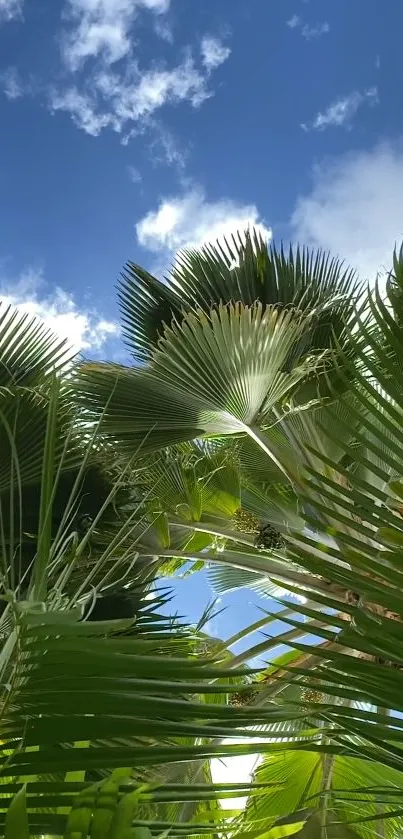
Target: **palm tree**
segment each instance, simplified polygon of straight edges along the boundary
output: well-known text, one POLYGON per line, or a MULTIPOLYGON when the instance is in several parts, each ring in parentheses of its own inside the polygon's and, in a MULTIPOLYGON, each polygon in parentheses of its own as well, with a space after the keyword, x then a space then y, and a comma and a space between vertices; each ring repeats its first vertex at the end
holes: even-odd
MULTIPOLYGON (((402 729, 403 663, 400 644, 403 630, 402 568, 401 555, 403 540, 402 513, 403 490, 402 423, 403 384, 401 361, 403 346, 402 322, 403 260, 395 254, 394 269, 388 280, 386 300, 376 287, 369 303, 378 330, 376 341, 367 331, 364 323, 357 326, 367 345, 355 391, 358 404, 346 406, 345 423, 354 423, 359 405, 361 420, 354 449, 344 444, 347 461, 336 460, 316 451, 319 466, 310 470, 305 486, 310 506, 322 524, 323 544, 313 533, 289 538, 288 557, 300 567, 327 579, 333 588, 331 596, 311 590, 309 603, 292 606, 296 614, 283 616, 291 628, 281 640, 290 648, 286 657, 272 664, 266 675, 266 697, 291 709, 305 707, 311 713, 312 733, 304 739, 298 731, 290 731, 287 722, 281 729, 280 755, 273 754, 264 759, 254 779, 271 783, 286 781, 286 789, 249 803, 239 826, 240 832, 249 828, 263 834, 281 817, 288 825, 299 820, 301 836, 348 835, 396 837, 401 834, 402 803, 402 729), (314 619, 316 645, 307 643, 307 630, 314 619)), ((331 441, 338 436, 337 422, 327 432, 331 441)))
MULTIPOLYGON (((40 467, 40 512, 28 597, 7 586, 3 619, 3 815, 14 792, 18 792, 4 819, 7 838, 38 833, 117 835, 120 828, 216 835, 221 814, 217 799, 234 791, 197 783, 192 790, 179 785, 175 765, 200 768, 210 757, 259 751, 264 757, 253 793, 243 817, 226 825, 226 832, 273 837, 300 832, 300 836, 398 836, 401 832, 401 711, 402 542, 401 329, 402 262, 396 258, 386 305, 377 291, 368 301, 372 324, 361 314, 351 324, 342 347, 338 341, 325 381, 328 399, 302 406, 301 391, 314 366, 320 374, 327 359, 300 348, 317 314, 236 303, 214 307, 210 315, 193 311, 166 331, 145 370, 123 371, 111 367, 83 366, 77 381, 85 414, 78 417, 72 378, 46 387, 46 436, 35 456, 40 467), (114 590, 129 565, 130 586, 135 585, 138 556, 145 562, 154 557, 206 561, 275 579, 290 593, 305 591, 308 603, 283 603, 282 617, 291 629, 274 643, 284 642, 290 649, 253 684, 239 659, 224 652, 233 640, 203 654, 198 636, 156 616, 143 594, 134 621, 82 621, 83 608, 95 594, 114 590), (118 450, 137 495, 126 503, 119 526, 98 542, 93 565, 83 573, 82 558, 92 539, 100 538, 103 504, 84 533, 71 538, 67 529, 82 483, 78 478, 60 534, 52 531, 50 512, 69 446, 58 447, 58 417, 68 393, 74 404, 72 429, 63 439, 86 440, 79 451, 103 457, 118 450), (104 435, 90 429, 89 419, 100 411, 104 435), (267 530, 275 509, 282 539, 267 530), (260 743, 241 742, 253 732, 260 743), (314 630, 316 646, 308 641, 314 630)), ((15 552, 9 548, 13 528, 6 521, 1 542, 9 580, 15 552)), ((11 443, 9 497, 21 483, 16 446, 11 443)), ((126 483, 121 473, 111 497, 126 483)), ((266 639, 261 645, 268 653, 274 642, 266 639)))
MULTIPOLYGON (((270 580, 294 595, 303 593, 309 602, 291 607, 305 619, 287 615, 291 629, 282 640, 293 650, 267 672, 267 683, 251 707, 274 700, 290 710, 304 710, 311 716, 311 735, 301 735, 300 725, 271 731, 273 752, 327 754, 314 785, 304 784, 304 795, 284 805, 285 809, 305 808, 298 825, 318 824, 322 835, 332 834, 336 820, 355 821, 352 831, 363 832, 351 812, 362 804, 369 831, 378 820, 394 836, 398 829, 389 812, 400 807, 394 790, 401 788, 400 728, 394 715, 389 720, 384 710, 400 711, 401 678, 396 647, 402 610, 399 562, 402 458, 400 392, 402 260, 396 256, 386 304, 377 290, 362 306, 345 301, 342 340, 335 335, 334 344, 308 345, 319 312, 314 309, 222 300, 191 307, 169 324, 166 308, 158 323, 159 341, 139 339, 134 327, 137 315, 133 302, 132 339, 143 346, 142 367, 131 369, 108 365, 83 365, 77 383, 87 407, 96 418, 103 411, 103 430, 110 443, 117 441, 128 456, 139 446, 149 458, 150 472, 159 472, 152 514, 164 521, 165 545, 160 557, 207 563, 220 570, 214 577, 222 587, 270 580), (169 540, 181 527, 187 541, 183 550, 169 540), (324 641, 313 651, 308 639, 312 634, 324 641), (338 790, 339 779, 349 775, 356 780, 338 790), (312 391, 313 373, 319 387, 312 391)), ((278 812, 278 798, 270 808, 265 798, 255 820, 255 808, 247 808, 247 826, 261 832, 273 827, 279 815, 296 823, 295 812, 278 812)), ((258 776, 280 780, 269 757, 258 776)), ((242 260, 235 254, 227 275, 237 271, 242 260)), ((305 761, 305 779, 319 765, 305 761)), ((260 654, 274 647, 271 639, 260 644, 260 654)))
MULTIPOLYGON (((158 515, 155 527, 145 515, 147 500, 140 466, 137 475, 131 460, 117 470, 116 451, 105 445, 96 428, 92 429, 75 399, 70 358, 65 344, 61 344, 38 323, 7 309, 0 320, 1 403, 0 410, 0 573, 2 609, 0 620, 0 723, 1 757, 0 834, 9 839, 26 839, 32 836, 119 837, 124 829, 150 828, 153 834, 168 830, 173 836, 215 834, 223 818, 220 800, 254 791, 260 793, 264 785, 212 785, 208 762, 212 757, 253 752, 254 746, 240 742, 252 727, 277 717, 277 708, 233 708, 227 697, 244 689, 245 668, 227 667, 228 655, 215 655, 212 644, 196 629, 184 626, 164 614, 164 599, 149 587, 154 574, 145 561, 160 544, 158 515), (131 613, 122 614, 122 591, 131 597, 131 613), (119 614, 110 615, 118 597, 119 614), (92 488, 95 498, 86 498, 92 488)), ((262 734, 262 750, 270 747, 262 734)))
MULTIPOLYGON (((126 339, 138 364, 132 368, 107 364, 83 364, 76 383, 87 412, 101 422, 107 440, 130 458, 141 450, 152 473, 154 511, 166 529, 162 555, 171 560, 177 556, 177 531, 181 528, 186 548, 181 554, 184 559, 215 564, 214 581, 226 589, 252 580, 271 592, 268 578, 291 574, 289 563, 263 556, 260 549, 282 544, 280 533, 305 527, 298 497, 308 442, 326 446, 328 455, 342 453, 338 443, 323 442, 322 426, 332 421, 327 402, 335 403, 334 392, 348 391, 354 374, 358 349, 350 338, 362 290, 351 273, 325 255, 291 250, 288 256, 269 247, 256 235, 247 234, 223 248, 206 247, 199 253, 185 253, 178 261, 166 283, 160 283, 137 266, 129 265, 119 291, 126 339), (227 504, 214 509, 214 489, 219 482, 227 504), (347 359, 342 372, 334 361, 335 346, 347 359)), ((354 437, 354 426, 343 431, 348 441, 354 437)), ((307 580, 294 569, 292 576, 294 582, 307 580)), ((336 397, 342 417, 346 408, 336 397)))

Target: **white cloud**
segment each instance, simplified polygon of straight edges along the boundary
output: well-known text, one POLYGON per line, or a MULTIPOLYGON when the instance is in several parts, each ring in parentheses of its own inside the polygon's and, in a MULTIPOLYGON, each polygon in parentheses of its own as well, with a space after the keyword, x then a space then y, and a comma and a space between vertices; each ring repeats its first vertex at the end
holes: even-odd
POLYGON ((99 112, 97 108, 97 104, 94 98, 90 94, 82 93, 75 87, 71 87, 62 92, 51 90, 49 100, 49 106, 52 113, 60 110, 68 112, 76 125, 87 133, 93 136, 98 136, 102 129, 109 125, 113 122, 113 115, 99 112))
POLYGON ((294 14, 286 23, 287 26, 292 29, 294 28, 298 28, 301 24, 302 23, 301 19, 298 15, 294 14))
POLYGON ((329 23, 325 21, 325 22, 313 24, 314 25, 305 24, 302 26, 301 31, 302 36, 307 40, 317 39, 330 32, 330 27, 329 23))
POLYGON ((361 107, 365 104, 373 106, 379 103, 377 87, 372 87, 362 92, 355 91, 348 95, 340 98, 335 101, 323 112, 319 112, 311 124, 303 124, 302 127, 306 130, 312 129, 322 131, 330 127, 350 126, 353 118, 361 107))
POLYGON ((139 41, 134 39, 143 20, 140 16, 141 11, 148 10, 152 28, 162 38, 173 40, 169 20, 164 16, 170 7, 170 0, 66 0, 67 5, 64 16, 64 28, 61 38, 62 60, 71 77, 68 82, 50 86, 47 91, 48 105, 51 112, 63 111, 69 114, 76 125, 90 135, 98 136, 106 127, 120 134, 124 146, 134 137, 146 132, 150 135, 163 135, 159 139, 166 163, 181 166, 182 153, 174 149, 174 144, 165 131, 156 131, 156 112, 168 105, 185 103, 197 108, 214 94, 210 86, 212 71, 228 57, 230 50, 217 38, 212 35, 205 36, 201 43, 202 58, 196 59, 189 46, 181 49, 175 65, 169 66, 166 60, 154 60, 144 68, 139 57, 139 41), (133 49, 135 43, 136 56, 133 49))
POLYGON ((157 209, 148 213, 136 225, 136 232, 139 243, 144 247, 155 252, 174 252, 185 247, 197 247, 204 243, 212 242, 252 226, 256 226, 264 237, 271 238, 271 231, 260 217, 257 207, 253 205, 244 205, 228 199, 208 201, 201 187, 193 187, 181 195, 162 199, 157 209))
POLYGON ((171 102, 189 101, 193 106, 198 106, 210 95, 206 88, 205 79, 195 66, 192 58, 189 54, 179 65, 170 70, 151 69, 141 74, 137 84, 133 90, 129 85, 122 98, 122 91, 114 89, 117 117, 123 120, 132 119, 136 120, 145 115, 151 114, 166 103, 171 102))
POLYGON ((395 243, 399 246, 403 238, 402 196, 403 192, 403 144, 390 145, 385 143, 369 151, 357 152, 324 164, 314 170, 313 186, 309 194, 299 197, 291 221, 293 239, 305 244, 330 250, 332 254, 338 255, 359 271, 361 276, 368 279, 374 279, 378 271, 382 273, 391 266, 391 257, 395 243))
MULTIPOLYGON (((181 63, 170 69, 162 68, 152 68, 142 72, 134 62, 128 65, 124 74, 113 71, 109 68, 101 67, 91 77, 88 84, 81 90, 74 84, 63 91, 54 89, 50 91, 49 104, 51 111, 63 110, 69 113, 77 126, 93 136, 97 136, 107 126, 120 133, 130 125, 139 124, 142 131, 147 127, 147 120, 164 105, 187 102, 196 108, 212 95, 207 86, 207 79, 196 67, 191 54, 187 51, 181 63)), ((127 141, 138 129, 128 128, 127 141)))
POLYGON ((106 60, 112 63, 122 58, 130 50, 130 41, 125 27, 121 21, 99 23, 81 22, 78 38, 72 37, 65 47, 65 57, 71 68, 75 70, 90 56, 95 56, 104 51, 106 60))
POLYGON ((207 71, 215 70, 220 65, 227 60, 231 52, 230 48, 224 45, 221 40, 216 37, 210 35, 206 35, 202 39, 200 48, 202 56, 203 63, 207 71))
POLYGON ((157 14, 161 14, 167 11, 171 0, 68 0, 68 10, 67 14, 73 23, 72 29, 65 35, 63 43, 63 56, 69 68, 74 71, 80 68, 87 58, 101 56, 108 63, 114 63, 128 54, 131 47, 131 30, 138 10, 142 7, 157 14))
POLYGON ((150 10, 160 14, 167 12, 170 6, 170 0, 137 0, 139 4, 150 10))
POLYGON ((314 23, 315 24, 304 23, 302 18, 295 14, 285 23, 290 29, 299 29, 303 37, 307 40, 317 39, 330 32, 330 25, 327 21, 314 23))
POLYGON ((0 0, 0 23, 9 21, 17 17, 21 17, 23 8, 23 0, 0 0))
POLYGON ((140 183, 142 180, 142 176, 138 168, 130 164, 127 168, 130 180, 134 183, 140 183))
POLYGON ((0 300, 7 305, 16 305, 21 312, 39 317, 52 331, 63 339, 67 339, 70 346, 76 351, 100 351, 108 338, 117 337, 119 333, 119 327, 115 322, 103 318, 93 311, 81 309, 77 306, 73 296, 59 287, 54 287, 51 292, 46 293, 46 284, 42 272, 28 267, 17 280, 12 282, 8 280, 0 281, 0 300))
POLYGON ((25 92, 16 67, 10 66, 5 71, 0 74, 0 81, 3 87, 3 91, 8 99, 14 100, 22 96, 25 92))
POLYGON ((149 147, 149 156, 154 164, 166 163, 170 166, 175 166, 180 173, 184 170, 188 154, 188 149, 181 144, 176 136, 162 123, 154 120, 150 122, 150 128, 153 134, 153 138, 149 147))
POLYGON ((172 24, 165 18, 160 16, 156 18, 154 25, 154 30, 156 35, 168 43, 173 43, 174 37, 172 24))
MULTIPOLYGON (((149 12, 145 18, 160 36, 170 40, 172 32, 164 13, 169 11, 171 0, 66 0, 62 16, 63 30, 60 36, 63 74, 54 73, 58 81, 34 90, 32 82, 22 85, 16 69, 11 67, 0 75, 0 85, 10 100, 28 93, 45 95, 50 113, 66 112, 78 128, 95 137, 108 128, 121 135, 122 144, 127 145, 132 138, 145 133, 151 138, 149 146, 152 150, 158 149, 158 161, 183 168, 186 152, 178 147, 178 143, 168 129, 157 121, 159 111, 166 106, 184 103, 196 108, 212 96, 211 79, 212 71, 229 56, 230 49, 212 35, 202 38, 202 55, 197 57, 188 46, 181 49, 175 63, 170 66, 167 60, 154 60, 147 66, 142 66, 140 58, 133 54, 133 39, 143 19, 139 13, 149 12)), ((0 0, 0 8, 5 8, 6 0, 0 0)), ((7 0, 7 9, 11 9, 10 0, 7 0)))

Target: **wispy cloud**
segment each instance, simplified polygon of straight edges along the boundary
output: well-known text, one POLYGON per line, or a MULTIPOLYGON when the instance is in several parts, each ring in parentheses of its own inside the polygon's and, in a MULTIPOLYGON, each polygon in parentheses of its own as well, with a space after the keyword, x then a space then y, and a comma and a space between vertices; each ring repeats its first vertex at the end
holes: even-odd
POLYGON ((290 19, 285 22, 287 26, 292 29, 298 29, 306 40, 312 40, 317 39, 330 32, 330 25, 327 21, 312 23, 314 24, 305 23, 301 17, 295 14, 290 19))
POLYGON ((298 15, 294 14, 290 19, 286 21, 286 25, 290 28, 292 29, 297 28, 301 25, 302 25, 302 21, 300 17, 298 15))
POLYGON ((209 201, 201 187, 192 187, 180 195, 163 198, 156 210, 150 210, 136 225, 136 233, 139 244, 154 252, 164 252, 171 254, 185 247, 196 247, 207 242, 211 242, 247 228, 252 225, 257 227, 265 238, 271 238, 271 232, 262 219, 256 206, 239 203, 226 198, 215 201, 209 201))
POLYGON ((131 32, 136 16, 142 9, 158 14, 162 14, 168 10, 171 0, 68 0, 66 16, 70 20, 70 25, 63 38, 63 57, 70 69, 74 71, 80 68, 87 59, 101 56, 104 61, 111 64, 119 60, 128 54, 131 48, 131 32))
POLYGON ((174 33, 172 23, 166 17, 160 16, 155 19, 154 25, 154 31, 157 36, 168 43, 173 43, 174 39, 174 33))
POLYGON ((301 243, 329 250, 333 255, 338 255, 359 271, 362 277, 373 280, 378 271, 383 272, 391 267, 392 253, 395 245, 400 246, 403 239, 403 220, 401 210, 401 197, 403 193, 403 143, 395 144, 382 144, 369 151, 363 151, 347 155, 315 168, 311 190, 298 198, 291 221, 292 238, 301 243))
POLYGON ((127 168, 128 174, 130 179, 132 183, 139 183, 142 181, 142 177, 141 173, 138 168, 130 164, 127 168))
POLYGON ((0 24, 22 16, 23 6, 23 0, 0 0, 0 24))
POLYGON ((196 108, 212 95, 206 78, 197 68, 189 50, 181 63, 170 69, 153 68, 143 72, 136 63, 131 62, 123 73, 114 72, 108 68, 100 67, 80 89, 76 84, 64 90, 53 89, 50 94, 49 104, 52 111, 62 110, 69 113, 76 125, 95 137, 107 126, 119 133, 142 120, 149 118, 164 105, 183 102, 187 102, 196 108))
POLYGON ((78 306, 73 295, 56 286, 49 291, 42 270, 32 267, 26 267, 17 278, 0 277, 0 300, 7 304, 16 305, 21 312, 39 317, 54 333, 67 340, 70 346, 76 351, 100 351, 108 339, 115 338, 119 335, 119 328, 116 322, 103 318, 94 310, 84 309, 78 306))
POLYGON ((350 127, 353 119, 360 108, 364 105, 376 106, 379 102, 377 87, 372 87, 362 92, 358 91, 354 91, 345 97, 341 97, 330 104, 326 110, 318 113, 312 123, 303 123, 301 127, 306 131, 311 129, 322 131, 330 127, 350 127))
POLYGON ((185 168, 188 156, 188 149, 168 127, 160 121, 154 120, 150 123, 151 141, 149 147, 149 155, 153 165, 166 164, 171 167, 175 167, 180 174, 185 168))
POLYGON ((35 87, 23 83, 16 68, 8 68, 0 77, 0 85, 8 99, 16 99, 24 94, 33 93, 45 98, 46 104, 51 113, 62 112, 68 114, 75 125, 95 138, 106 128, 119 134, 122 144, 126 145, 137 136, 147 134, 149 148, 153 153, 153 160, 183 170, 186 154, 168 128, 160 123, 159 113, 165 106, 183 104, 197 108, 215 94, 212 85, 213 71, 230 55, 230 48, 212 34, 205 35, 193 50, 189 45, 176 50, 173 64, 165 58, 144 65, 138 54, 133 52, 137 25, 147 22, 162 38, 171 39, 170 23, 166 15, 170 8, 171 0, 65 0, 62 16, 62 30, 59 37, 61 53, 61 72, 54 74, 57 81, 47 85, 46 81, 35 87))
MULTIPOLYGON (((213 94, 210 82, 211 73, 230 55, 230 49, 211 34, 201 40, 201 61, 197 62, 189 46, 181 51, 182 57, 171 67, 165 62, 154 62, 145 69, 132 53, 133 26, 141 11, 153 14, 153 25, 162 37, 168 37, 169 25, 164 15, 169 9, 171 0, 68 0, 67 24, 62 39, 62 58, 68 71, 73 77, 69 85, 53 87, 49 94, 49 107, 52 112, 63 111, 69 114, 76 125, 90 135, 97 136, 107 127, 120 134, 125 145, 137 134, 154 129, 157 123, 156 112, 168 104, 187 103, 197 108, 213 94)), ((164 148, 164 162, 178 164, 178 154, 162 131, 155 131, 156 138, 164 148)))
POLYGON ((317 23, 312 25, 308 24, 304 24, 301 30, 301 34, 306 40, 310 40, 318 38, 330 32, 330 26, 328 22, 323 22, 321 23, 317 23))
POLYGON ((231 52, 230 48, 223 43, 219 38, 211 35, 207 35, 203 37, 200 45, 203 63, 207 71, 211 71, 215 69, 228 59, 231 52))
POLYGON ((22 96, 27 91, 24 87, 19 74, 17 68, 10 66, 0 74, 0 83, 6 96, 10 100, 14 100, 22 96))

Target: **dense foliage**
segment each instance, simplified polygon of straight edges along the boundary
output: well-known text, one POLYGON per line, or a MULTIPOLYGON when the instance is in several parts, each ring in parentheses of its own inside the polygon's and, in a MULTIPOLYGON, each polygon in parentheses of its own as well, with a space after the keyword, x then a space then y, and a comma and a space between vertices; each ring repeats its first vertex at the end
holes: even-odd
POLYGON ((403 584, 401 555, 403 540, 402 350, 403 262, 397 255, 386 288, 365 290, 336 260, 302 251, 278 252, 250 233, 227 244, 182 255, 164 284, 130 263, 119 287, 125 337, 134 366, 71 360, 66 350, 39 324, 0 309, 0 422, 1 692, 2 788, 0 821, 7 839, 40 835, 116 839, 141 835, 227 835, 243 837, 398 837, 403 830, 402 669, 403 584), (269 595, 267 615, 223 643, 208 637, 202 624, 192 628, 170 618, 167 597, 159 591, 158 578, 182 569, 207 569, 217 593, 248 585, 269 595), (216 785, 211 780, 210 758, 256 753, 262 756, 252 784, 216 785), (235 643, 259 628, 263 640, 238 656, 230 652, 235 643), (223 811, 225 797, 248 796, 246 808, 223 811), (274 638, 267 634, 280 609, 285 632, 274 638), (258 673, 247 667, 259 654, 268 665, 258 673), (280 642, 288 650, 280 658, 270 657, 280 642))

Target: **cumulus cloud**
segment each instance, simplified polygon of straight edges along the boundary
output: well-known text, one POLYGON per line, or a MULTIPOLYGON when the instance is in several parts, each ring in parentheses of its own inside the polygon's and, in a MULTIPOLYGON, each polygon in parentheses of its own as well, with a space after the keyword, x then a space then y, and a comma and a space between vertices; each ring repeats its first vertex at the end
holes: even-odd
POLYGON ((0 0, 0 23, 9 21, 15 18, 21 17, 23 8, 23 0, 0 0))
POLYGON ((378 96, 378 91, 376 87, 372 87, 362 92, 356 90, 346 96, 336 100, 323 112, 318 113, 312 123, 302 125, 304 130, 314 129, 322 131, 330 127, 350 127, 353 119, 360 108, 366 104, 372 106, 377 105, 379 101, 378 96))
POLYGON ((220 65, 227 60, 231 52, 230 48, 225 45, 220 39, 211 35, 207 35, 202 38, 201 47, 202 60, 207 72, 215 69, 220 65))
POLYGON ((66 339, 73 350, 78 351, 100 351, 107 340, 118 336, 119 330, 117 323, 101 317, 94 311, 79 308, 73 295, 56 286, 48 292, 42 271, 31 268, 27 268, 13 283, 6 279, 0 282, 0 300, 7 305, 16 305, 21 312, 39 317, 45 324, 49 328, 62 339, 66 339))
POLYGON ((298 199, 291 219, 292 237, 295 241, 329 250, 357 269, 363 278, 374 279, 378 272, 383 273, 390 268, 392 254, 395 244, 399 246, 403 238, 403 220, 401 202, 403 191, 403 143, 379 145, 370 151, 360 151, 326 163, 314 169, 312 190, 298 199))
POLYGON ((157 209, 149 212, 136 224, 137 239, 142 246, 154 252, 173 253, 185 247, 195 247, 227 237, 250 226, 255 226, 265 238, 271 238, 271 231, 261 218, 257 206, 242 204, 229 199, 223 199, 209 202, 204 192, 200 187, 194 187, 180 195, 162 199, 157 209))

